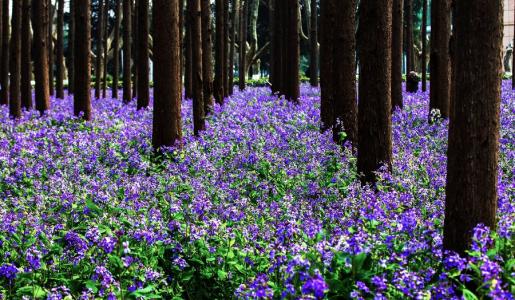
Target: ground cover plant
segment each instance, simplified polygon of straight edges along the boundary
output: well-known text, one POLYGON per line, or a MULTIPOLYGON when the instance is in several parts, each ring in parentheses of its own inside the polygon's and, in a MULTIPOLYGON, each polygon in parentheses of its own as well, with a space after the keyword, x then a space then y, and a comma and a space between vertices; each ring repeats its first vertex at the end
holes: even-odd
POLYGON ((427 119, 428 93, 404 94, 405 109, 393 114, 394 165, 392 174, 382 173, 377 192, 360 185, 356 172, 356 158, 349 147, 342 148, 332 142, 332 134, 319 134, 319 89, 303 86, 299 105, 272 96, 268 88, 250 88, 231 97, 209 117, 206 131, 198 138, 192 138, 191 101, 183 103, 184 146, 181 150, 169 149, 160 157, 154 157, 151 147, 152 110, 139 110, 116 99, 94 100, 94 121, 85 122, 73 117, 72 99, 54 100, 52 109, 41 119, 36 112, 25 114, 19 121, 10 120, 6 106, 0 110, 0 293, 4 299, 92 299, 96 298, 119 299, 267 299, 271 298, 300 299, 399 299, 406 298, 429 299, 512 299, 515 292, 515 179, 515 94, 505 81, 502 93, 498 225, 495 233, 479 224, 468 257, 442 254, 442 240, 446 171, 447 122, 438 120, 430 124, 427 119))

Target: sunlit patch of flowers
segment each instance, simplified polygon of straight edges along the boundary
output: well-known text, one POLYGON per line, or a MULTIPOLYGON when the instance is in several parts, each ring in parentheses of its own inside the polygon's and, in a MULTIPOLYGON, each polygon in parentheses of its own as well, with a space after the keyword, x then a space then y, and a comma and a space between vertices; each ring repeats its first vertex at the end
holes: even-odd
POLYGON ((428 299, 474 299, 484 297, 495 299, 512 299, 515 292, 515 224, 515 110, 514 95, 507 83, 502 89, 498 227, 495 232, 479 224, 474 233, 474 241, 466 258, 442 251, 442 233, 445 186, 447 121, 427 122, 428 94, 405 94, 405 109, 393 114, 394 167, 392 174, 381 172, 377 191, 359 185, 355 168, 356 159, 350 148, 341 148, 332 142, 332 135, 319 133, 319 90, 303 86, 301 104, 295 105, 271 95, 267 88, 250 88, 231 97, 208 118, 207 129, 200 138, 192 138, 191 101, 183 103, 184 149, 169 149, 162 157, 156 157, 151 148, 152 110, 136 111, 134 104, 127 106, 112 98, 94 100, 94 121, 85 123, 72 117, 72 99, 52 100, 53 109, 41 118, 34 112, 26 112, 20 121, 9 120, 7 107, 0 108, 0 292, 2 298, 83 299, 157 298, 220 299, 324 299, 328 298, 379 299, 405 298, 428 299))

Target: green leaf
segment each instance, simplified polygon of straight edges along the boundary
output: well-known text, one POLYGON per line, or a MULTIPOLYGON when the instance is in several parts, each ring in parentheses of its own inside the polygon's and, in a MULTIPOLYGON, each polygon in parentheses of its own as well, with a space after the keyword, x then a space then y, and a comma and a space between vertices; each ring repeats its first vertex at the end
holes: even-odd
POLYGON ((226 279, 228 274, 223 270, 219 270, 218 269, 217 274, 219 278, 220 279, 224 280, 226 279))
POLYGON ((467 300, 478 300, 477 296, 471 291, 467 289, 463 289, 462 291, 464 299, 467 300))
POLYGON ((37 299, 37 298, 41 298, 45 297, 47 293, 46 292, 42 287, 36 285, 34 286, 27 286, 20 288, 16 291, 16 294, 21 297, 22 296, 32 296, 37 299))

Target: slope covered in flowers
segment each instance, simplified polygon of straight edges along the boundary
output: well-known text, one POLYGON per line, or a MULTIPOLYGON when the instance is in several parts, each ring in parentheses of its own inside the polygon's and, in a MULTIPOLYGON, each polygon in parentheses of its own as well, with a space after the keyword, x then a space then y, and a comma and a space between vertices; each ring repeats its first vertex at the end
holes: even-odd
POLYGON ((60 299, 67 296, 84 299, 182 298, 186 299, 275 298, 393 298, 446 299, 463 295, 471 299, 483 295, 508 300, 514 291, 515 151, 515 95, 506 84, 503 89, 499 184, 499 227, 495 234, 480 226, 475 232, 476 239, 469 257, 448 256, 444 260, 441 248, 445 186, 447 122, 439 122, 429 125, 427 121, 428 94, 405 95, 406 109, 393 115, 394 172, 382 175, 378 193, 361 187, 356 178, 354 153, 333 144, 330 134, 319 134, 319 90, 303 86, 300 105, 295 105, 270 95, 267 88, 251 88, 232 97, 209 118, 207 131, 199 138, 192 138, 191 101, 183 104, 185 136, 183 150, 171 150, 163 157, 153 157, 150 145, 152 111, 136 111, 135 105, 125 106, 116 99, 94 100, 94 122, 84 123, 72 118, 72 99, 54 100, 52 111, 42 119, 35 113, 26 113, 22 121, 9 120, 7 107, 0 108, 0 291, 4 298, 39 298, 60 299))

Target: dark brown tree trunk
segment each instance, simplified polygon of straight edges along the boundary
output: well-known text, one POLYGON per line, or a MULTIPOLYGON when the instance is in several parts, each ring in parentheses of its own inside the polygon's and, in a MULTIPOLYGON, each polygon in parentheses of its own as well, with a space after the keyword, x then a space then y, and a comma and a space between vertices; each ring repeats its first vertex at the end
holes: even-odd
POLYGON ((228 81, 229 55, 229 47, 230 27, 229 4, 229 0, 225 0, 224 5, 224 42, 223 40, 224 46, 223 50, 224 52, 224 57, 225 59, 223 63, 223 84, 224 98, 227 98, 229 95, 228 91, 229 89, 228 81))
POLYGON ((188 1, 185 8, 184 16, 185 22, 185 43, 184 47, 185 55, 185 73, 184 77, 185 85, 185 99, 192 99, 193 95, 193 86, 192 53, 192 45, 191 26, 191 22, 190 15, 188 11, 190 3, 188 1))
POLYGON ((0 80, 0 86, 1 90, 0 101, 0 105, 7 105, 9 102, 9 40, 10 36, 9 13, 9 0, 2 0, 2 38, 2 53, 0 71, 1 69, 0 80))
POLYGON ((19 1, 13 1, 11 25, 12 30, 11 41, 10 70, 10 94, 9 109, 10 117, 16 119, 21 117, 21 97, 20 93, 21 67, 21 30, 22 20, 21 14, 22 6, 22 2, 18 0, 19 1))
POLYGON ((357 113, 356 90, 356 60, 355 53, 356 49, 355 30, 356 1, 321 0, 321 29, 320 33, 321 61, 321 114, 322 124, 320 128, 324 131, 333 127, 333 137, 336 142, 350 141, 355 144, 357 143, 357 113), (347 139, 341 140, 342 132, 346 133, 347 139))
POLYGON ((213 73, 212 50, 212 36, 211 15, 210 0, 202 0, 202 21, 201 19, 202 27, 202 59, 203 83, 204 109, 205 115, 213 111, 214 102, 213 95, 213 73))
POLYGON ((284 25, 283 23, 284 32, 282 50, 282 55, 284 59, 283 66, 284 69, 283 74, 284 88, 282 92, 287 100, 298 102, 300 95, 300 80, 299 76, 300 56, 299 31, 300 17, 299 0, 288 0, 284 2, 283 15, 284 25))
POLYGON ((127 104, 132 100, 131 91, 131 77, 132 39, 132 13, 131 0, 123 0, 123 102, 127 104))
POLYGON ((391 116, 391 37, 392 13, 392 0, 361 0, 360 6, 358 44, 360 63, 359 92, 358 125, 358 173, 363 175, 362 183, 375 183, 377 179, 375 173, 382 165, 386 165, 390 170, 392 165, 391 116))
MULTIPOLYGON (((403 3, 404 0, 393 0, 392 21, 392 77, 391 81, 392 87, 392 109, 398 107, 402 109, 403 105, 402 82, 403 49, 403 15, 404 10, 403 3)), ((432 0, 437 1, 439 0, 432 0)))
POLYGON ((275 35, 276 37, 275 20, 276 15, 274 7, 275 5, 275 0, 268 0, 269 28, 268 29, 269 33, 270 45, 269 56, 270 54, 269 63, 269 82, 273 93, 276 92, 274 86, 276 86, 275 81, 275 76, 276 72, 275 65, 275 57, 278 53, 277 45, 275 35))
POLYGON ((58 0, 57 25, 57 32, 56 55, 56 97, 62 99, 64 98, 64 48, 63 44, 64 36, 64 0, 58 0))
POLYGON ((234 91, 234 65, 236 49, 237 28, 239 28, 239 20, 240 0, 233 0, 232 6, 231 19, 231 39, 230 37, 231 42, 230 47, 229 54, 228 85, 229 89, 228 92, 229 95, 232 95, 234 91))
POLYGON ((54 17, 53 13, 52 0, 46 0, 48 1, 47 5, 48 13, 48 32, 47 30, 48 38, 48 56, 49 64, 48 62, 49 82, 49 91, 51 96, 54 96, 55 92, 54 83, 54 56, 53 33, 53 21, 54 17))
POLYGON ((180 62, 181 50, 179 20, 179 0, 154 0, 153 5, 154 37, 154 76, 155 80, 154 93, 154 110, 152 142, 155 150, 162 148, 160 147, 180 146, 182 135, 181 110, 181 69, 180 62))
POLYGON ((24 109, 29 110, 32 108, 32 96, 31 77, 32 72, 31 53, 31 49, 32 49, 30 21, 31 15, 31 0, 22 0, 22 24, 21 59, 21 104, 24 109))
POLYGON ((480 223, 494 230, 496 226, 499 136, 500 126, 500 106, 502 63, 501 57, 503 29, 503 5, 501 0, 455 0, 456 44, 468 51, 459 51, 455 53, 455 71, 453 86, 453 112, 450 119, 444 233, 443 248, 463 254, 470 246, 473 228, 480 223))
POLYGON ((118 96, 119 80, 120 68, 120 60, 119 56, 120 50, 119 44, 120 36, 120 26, 122 13, 121 8, 121 0, 116 0, 115 9, 115 25, 114 29, 113 48, 113 74, 112 97, 117 100, 118 96))
POLYGON ((270 77, 271 88, 273 93, 279 93, 282 88, 282 57, 281 44, 283 32, 281 17, 281 10, 282 2, 278 0, 271 0, 270 4, 271 6, 271 13, 272 17, 270 21, 271 43, 271 57, 270 70, 271 72, 270 77))
POLYGON ((104 44, 104 16, 106 12, 106 0, 99 0, 99 5, 98 10, 99 8, 98 20, 97 27, 98 25, 97 36, 96 63, 95 68, 95 98, 99 99, 101 95, 101 86, 103 71, 103 58, 104 52, 103 48, 104 44))
POLYGON ((192 64, 193 94, 193 114, 194 132, 195 136, 199 136, 200 132, 205 130, 205 113, 204 108, 203 85, 203 78, 202 63, 203 59, 202 46, 202 23, 201 19, 202 15, 201 6, 201 0, 191 0, 188 5, 191 23, 192 64))
POLYGON ((138 74, 139 56, 138 52, 140 47, 140 44, 138 40, 139 36, 138 22, 139 22, 138 18, 139 14, 139 0, 134 0, 133 4, 132 17, 132 25, 133 23, 132 32, 132 38, 133 42, 132 47, 132 58, 133 62, 132 67, 133 82, 132 87, 132 96, 137 99, 138 95, 138 74))
POLYGON ((48 54, 48 45, 47 47, 48 39, 47 31, 48 23, 48 17, 47 0, 33 0, 32 5, 32 26, 34 34, 33 42, 34 44, 34 57, 35 91, 35 101, 36 109, 42 114, 50 108, 50 92, 48 64, 49 63, 48 54))
POLYGON ((318 54, 319 51, 318 46, 318 16, 317 1, 311 0, 310 4, 311 4, 310 29, 310 75, 309 73, 310 79, 310 84, 314 87, 318 86, 318 67, 319 69, 318 54))
POLYGON ((224 10, 225 0, 216 0, 215 25, 215 74, 213 90, 215 100, 218 104, 222 105, 224 101, 224 94, 225 96, 224 87, 224 69, 226 64, 223 62, 227 59, 224 52, 225 47, 224 44, 225 39, 224 16, 224 10))
POLYGON ((149 33, 149 20, 148 22, 149 5, 148 0, 136 0, 139 1, 138 16, 138 70, 137 68, 138 76, 138 80, 137 105, 138 109, 146 108, 149 104, 149 33))
POLYGON ((87 120, 91 120, 92 115, 91 110, 91 97, 90 93, 91 73, 91 56, 90 58, 91 41, 90 0, 80 0, 75 3, 75 19, 76 23, 75 30, 75 52, 74 56, 75 60, 74 73, 75 84, 74 105, 74 112, 75 116, 82 116, 83 119, 87 120))
POLYGON ((422 91, 426 93, 427 87, 427 61, 426 57, 427 53, 427 44, 426 40, 427 30, 426 31, 427 25, 427 13, 428 5, 427 0, 423 0, 423 11, 421 36, 422 42, 422 56, 421 60, 422 68, 422 91))
POLYGON ((514 8, 513 6, 514 12, 514 22, 513 27, 514 31, 513 32, 514 42, 512 56, 512 89, 515 90, 515 1, 514 4, 514 8))
POLYGON ((239 88, 241 92, 245 89, 246 75, 246 69, 247 71, 246 62, 246 58, 247 36, 247 24, 248 8, 248 4, 249 0, 242 0, 242 4, 240 12, 240 21, 239 44, 239 68, 238 66, 239 74, 239 88))
POLYGON ((109 4, 109 0, 106 0, 106 6, 105 11, 104 18, 102 21, 102 25, 104 29, 103 34, 104 32, 104 36, 102 40, 104 44, 103 47, 104 52, 103 55, 103 63, 102 61, 103 66, 102 71, 103 71, 102 78, 102 98, 106 99, 107 95, 107 80, 108 58, 108 45, 109 31, 108 24, 109 4))
POLYGON ((406 59, 406 67, 407 69, 406 74, 409 74, 409 72, 414 71, 414 67, 413 58, 414 54, 413 45, 413 0, 405 0, 405 16, 406 28, 405 37, 406 59))
POLYGON ((451 30, 451 0, 432 0, 431 7, 431 48, 430 67, 431 73, 430 96, 430 112, 435 109, 439 110, 442 117, 448 118, 449 113, 451 74, 450 47, 449 49, 451 30))
POLYGON ((76 0, 70 0, 70 20, 68 34, 68 56, 67 60, 68 76, 67 75, 68 81, 68 93, 73 95, 74 91, 74 68, 73 70, 74 64, 74 48, 75 40, 74 36, 75 28, 75 20, 73 10, 74 12, 74 4, 76 0))

